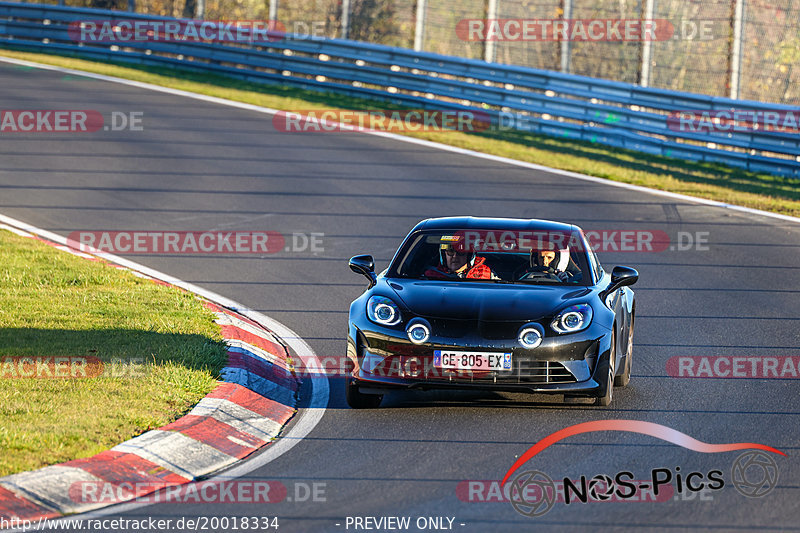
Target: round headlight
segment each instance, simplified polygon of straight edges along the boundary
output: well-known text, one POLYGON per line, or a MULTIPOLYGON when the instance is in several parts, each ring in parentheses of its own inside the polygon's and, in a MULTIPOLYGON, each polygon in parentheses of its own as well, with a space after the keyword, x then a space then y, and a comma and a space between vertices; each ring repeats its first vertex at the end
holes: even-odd
POLYGON ((379 322, 389 323, 393 322, 396 315, 395 309, 389 305, 384 303, 380 303, 375 308, 375 315, 379 322))
POLYGON ((400 310, 397 306, 391 299, 381 296, 374 296, 369 299, 367 306, 367 314, 370 320, 379 324, 386 326, 391 326, 399 324, 401 320, 400 310))
POLYGON ((542 340, 542 335, 537 328, 524 328, 520 333, 518 337, 520 344, 524 347, 528 349, 532 349, 537 347, 541 344, 542 340))
POLYGON ((415 323, 410 326, 407 330, 407 334, 410 341, 415 344, 422 344, 426 342, 430 336, 430 331, 428 327, 424 324, 420 323, 415 323))
POLYGON ((592 319, 592 308, 587 304, 578 304, 565 309, 555 318, 551 324, 552 329, 558 333, 562 334, 580 331, 588 327, 592 319))
POLYGON ((570 312, 562 316, 561 321, 564 328, 570 330, 574 330, 579 329, 582 324, 583 320, 583 316, 579 313, 575 312, 570 312))

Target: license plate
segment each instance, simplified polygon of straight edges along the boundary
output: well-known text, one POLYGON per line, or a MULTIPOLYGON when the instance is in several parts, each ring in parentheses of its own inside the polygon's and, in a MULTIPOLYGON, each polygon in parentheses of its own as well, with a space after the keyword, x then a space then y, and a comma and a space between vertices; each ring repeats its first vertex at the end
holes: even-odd
POLYGON ((508 371, 512 370, 511 353, 507 353, 495 352, 497 353, 436 350, 434 352, 434 367, 445 369, 465 370, 504 371, 508 371))

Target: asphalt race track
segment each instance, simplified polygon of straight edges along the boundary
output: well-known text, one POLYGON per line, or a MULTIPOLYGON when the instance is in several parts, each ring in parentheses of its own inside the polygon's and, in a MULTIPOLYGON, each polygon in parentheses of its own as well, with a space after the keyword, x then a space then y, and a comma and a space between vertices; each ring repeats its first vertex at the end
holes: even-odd
MULTIPOLYGON (((381 271, 409 229, 421 218, 460 215, 542 218, 574 222, 586 230, 662 230, 677 242, 678 236, 707 232, 707 249, 598 253, 607 270, 620 263, 639 269, 633 380, 627 389, 617 389, 611 408, 559 404, 560 397, 480 393, 399 393, 387 396, 381 410, 353 411, 346 406, 341 381, 330 379, 331 397, 323 418, 313 431, 288 452, 248 475, 248 479, 281 481, 288 489, 287 499, 275 504, 157 504, 106 515, 110 518, 278 516, 281 532, 349 531, 347 517, 411 517, 412 531, 418 517, 451 517, 455 532, 522 531, 544 526, 557 531, 598 528, 731 531, 800 530, 800 440, 800 383, 789 375, 781 379, 670 378, 666 361, 675 356, 800 356, 800 224, 542 172, 364 134, 278 133, 267 115, 111 83, 0 63, 0 107, 7 109, 85 109, 144 113, 144 131, 0 134, 0 213, 66 236, 76 230, 224 230, 323 233, 323 251, 293 251, 264 255, 129 255, 125 257, 232 298, 289 326, 310 344, 320 358, 344 355, 348 305, 365 288, 365 280, 348 270, 347 259, 361 253, 373 254, 381 271), (741 452, 700 453, 645 435, 606 431, 573 436, 546 449, 519 470, 540 470, 556 480, 631 471, 637 480, 649 480, 653 469, 664 468, 676 473, 722 471, 725 487, 693 494, 686 488, 663 501, 608 501, 557 503, 546 515, 533 518, 518 513, 509 502, 470 501, 467 480, 498 480, 533 443, 569 425, 601 419, 629 419, 660 423, 708 443, 754 442, 772 446, 787 454, 774 457, 780 473, 776 488, 762 498, 746 498, 732 486, 732 466, 741 452), (316 482, 318 499, 305 497, 316 482)), ((489 488, 472 493, 473 499, 489 495, 489 488)))

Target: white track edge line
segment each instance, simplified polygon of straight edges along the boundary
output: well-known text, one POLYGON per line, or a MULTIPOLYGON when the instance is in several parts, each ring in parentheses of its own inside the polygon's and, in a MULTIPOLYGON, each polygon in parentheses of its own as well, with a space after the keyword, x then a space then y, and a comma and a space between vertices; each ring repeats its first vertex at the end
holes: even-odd
MULTIPOLYGON (((727 203, 620 182, 579 173, 480 152, 398 134, 373 130, 360 130, 355 133, 371 135, 454 153, 545 172, 630 190, 736 211, 742 213, 772 218, 800 224, 800 218, 727 203)), ((0 62, 76 75, 95 79, 193 99, 266 114, 275 115, 283 111, 270 108, 225 99, 177 89, 74 69, 7 57, 0 55, 0 62)), ((314 118, 308 120, 345 129, 353 127, 345 123, 314 118)))

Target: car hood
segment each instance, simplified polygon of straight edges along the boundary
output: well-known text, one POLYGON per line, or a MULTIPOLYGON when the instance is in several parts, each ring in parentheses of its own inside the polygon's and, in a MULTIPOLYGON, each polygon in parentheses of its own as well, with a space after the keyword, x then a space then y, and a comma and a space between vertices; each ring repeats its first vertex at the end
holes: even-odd
POLYGON ((413 314, 428 318, 491 321, 533 321, 549 316, 576 299, 584 299, 592 292, 584 287, 513 285, 478 282, 444 282, 424 280, 391 280, 387 284, 402 302, 413 314))

